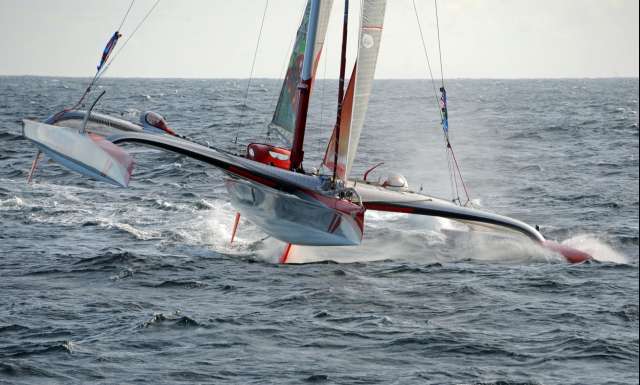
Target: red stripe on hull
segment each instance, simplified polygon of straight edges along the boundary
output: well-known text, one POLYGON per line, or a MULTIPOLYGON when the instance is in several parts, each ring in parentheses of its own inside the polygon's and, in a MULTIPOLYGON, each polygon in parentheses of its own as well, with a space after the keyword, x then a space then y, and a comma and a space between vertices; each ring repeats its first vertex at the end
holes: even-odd
POLYGON ((401 207, 393 205, 387 205, 383 203, 365 203, 366 210, 367 209, 379 211, 393 212, 402 213, 413 213, 417 210, 409 207, 401 207))
POLYGON ((272 180, 264 178, 258 175, 252 173, 246 170, 233 166, 229 166, 227 170, 231 173, 239 176, 259 183, 272 188, 277 186, 277 183, 272 180))

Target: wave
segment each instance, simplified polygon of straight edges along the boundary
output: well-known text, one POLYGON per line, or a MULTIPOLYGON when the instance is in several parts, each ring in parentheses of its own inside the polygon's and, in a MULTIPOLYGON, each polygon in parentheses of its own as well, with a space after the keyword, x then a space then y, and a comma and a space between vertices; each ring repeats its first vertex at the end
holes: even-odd
POLYGON ((9 352, 7 356, 16 358, 23 357, 27 357, 35 355, 40 355, 54 353, 64 353, 71 354, 74 350, 75 344, 69 340, 65 340, 61 341, 55 341, 39 343, 32 343, 24 345, 6 348, 5 350, 9 352))
POLYGON ((7 332, 23 331, 30 330, 28 327, 16 324, 12 324, 8 325, 3 325, 5 326, 0 325, 0 334, 7 332))
POLYGON ((126 264, 134 262, 142 262, 145 260, 133 253, 126 251, 119 252, 115 252, 107 251, 109 252, 92 257, 84 258, 74 263, 74 265, 78 266, 91 267, 112 267, 115 265, 119 265, 126 264))
POLYGON ((99 219, 94 222, 87 222, 86 226, 96 222, 98 226, 103 227, 109 229, 116 229, 120 231, 131 235, 137 239, 144 240, 161 239, 161 233, 151 230, 152 231, 147 231, 139 229, 129 224, 125 223, 118 222, 114 222, 108 219, 99 219))
POLYGON ((169 280, 158 284, 152 285, 150 286, 157 288, 183 288, 188 289, 199 288, 203 288, 209 285, 201 281, 187 280, 169 280))
POLYGON ((15 197, 3 200, 0 200, 0 211, 7 210, 21 209, 26 206, 25 205, 25 201, 21 198, 17 196, 13 196, 15 197))
POLYGON ((193 319, 189 317, 180 315, 181 313, 177 312, 169 315, 165 315, 162 313, 156 313, 148 320, 143 322, 139 327, 144 329, 147 328, 163 326, 185 328, 198 327, 203 326, 193 319))

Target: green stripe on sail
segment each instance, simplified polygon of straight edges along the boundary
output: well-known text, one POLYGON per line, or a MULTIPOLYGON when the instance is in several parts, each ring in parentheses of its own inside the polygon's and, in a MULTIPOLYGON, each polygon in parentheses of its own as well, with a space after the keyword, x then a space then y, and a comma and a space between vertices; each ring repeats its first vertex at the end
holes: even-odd
POLYGON ((289 61, 286 74, 275 111, 272 119, 271 126, 290 144, 295 126, 296 114, 298 103, 298 96, 297 87, 300 81, 301 72, 306 44, 307 30, 311 6, 311 2, 308 0, 301 23, 298 29, 294 46, 289 61))

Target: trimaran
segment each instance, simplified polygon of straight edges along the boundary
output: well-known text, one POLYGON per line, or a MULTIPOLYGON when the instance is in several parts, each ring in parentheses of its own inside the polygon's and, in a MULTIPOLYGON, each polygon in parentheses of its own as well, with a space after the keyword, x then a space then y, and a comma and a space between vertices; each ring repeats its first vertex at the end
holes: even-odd
MULTIPOLYGON (((161 116, 152 112, 143 114, 140 124, 91 111, 104 92, 98 96, 87 111, 78 109, 105 65, 121 34, 117 31, 106 46, 95 77, 80 101, 73 107, 61 111, 40 122, 24 119, 23 134, 39 148, 28 177, 30 181, 42 152, 63 165, 94 179, 124 187, 128 186, 134 163, 133 158, 118 146, 122 144, 138 144, 180 154, 201 161, 222 171, 232 203, 237 210, 231 241, 235 235, 241 214, 269 235, 287 244, 279 262, 287 264, 292 245, 323 246, 360 245, 365 225, 365 212, 371 210, 446 218, 464 223, 470 229, 485 229, 521 235, 546 248, 562 255, 568 262, 577 263, 592 259, 586 253, 546 240, 537 229, 518 220, 476 209, 458 199, 452 201, 410 191, 405 179, 397 173, 377 182, 366 179, 370 170, 361 178, 352 178, 351 171, 356 157, 360 135, 363 128, 383 30, 386 0, 362 0, 356 61, 348 85, 344 88, 348 16, 349 5, 346 0, 343 27, 337 118, 320 171, 308 172, 303 168, 305 131, 309 104, 316 70, 323 47, 333 0, 308 0, 297 35, 280 95, 270 128, 288 145, 281 147, 265 143, 250 143, 243 154, 232 153, 218 148, 202 145, 175 133, 161 116)), ((455 164, 453 176, 461 178, 448 137, 446 94, 443 84, 439 101, 447 148, 455 164)))

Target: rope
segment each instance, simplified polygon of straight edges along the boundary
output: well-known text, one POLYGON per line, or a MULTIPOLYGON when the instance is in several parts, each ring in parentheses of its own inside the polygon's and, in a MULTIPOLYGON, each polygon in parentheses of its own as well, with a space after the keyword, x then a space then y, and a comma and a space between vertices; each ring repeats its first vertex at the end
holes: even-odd
POLYGON ((96 85, 100 79, 106 72, 110 67, 110 66, 115 60, 140 28, 148 18, 161 1, 157 0, 139 23, 137 25, 131 34, 127 38, 120 47, 114 54, 107 64, 104 67, 97 76, 96 85))
MULTIPOLYGON (((104 73, 107 69, 111 63, 133 35, 155 7, 158 4, 159 0, 157 0, 156 3, 138 26, 131 35, 119 49, 114 55, 109 62, 102 69, 98 69, 82 95, 78 101, 72 107, 66 108, 59 112, 54 116, 54 119, 68 111, 76 109, 80 106, 86 97, 91 91, 92 87, 97 83, 99 79, 104 73)), ((118 28, 116 31, 116 35, 121 30, 136 0, 132 0, 127 10, 124 15, 118 28)))
POLYGON ((448 175, 450 183, 450 187, 452 196, 452 199, 455 199, 454 192, 458 192, 457 191, 455 184, 454 172, 453 167, 451 163, 451 157, 449 156, 448 147, 446 147, 445 150, 445 156, 447 160, 448 171, 448 175))
POLYGON ((443 117, 442 112, 440 109, 440 104, 439 99, 437 93, 437 89, 433 75, 433 73, 429 58, 428 52, 423 33, 419 17, 415 0, 412 0, 415 15, 421 39, 423 50, 426 60, 428 70, 431 80, 434 97, 435 103, 439 112, 440 110, 441 120, 443 117))
MULTIPOLYGON (((246 112, 248 96, 250 87, 252 80, 254 72, 255 64, 261 40, 262 33, 268 7, 269 3, 269 0, 265 0, 265 5, 262 16, 258 37, 255 48, 251 67, 249 79, 248 79, 244 97, 243 106, 243 119, 246 115, 246 112)), ((238 125, 235 137, 234 144, 237 144, 240 127, 238 125)))
MULTIPOLYGON (((416 4, 415 0, 412 0, 413 7, 420 36, 423 50, 427 66, 427 68, 431 81, 432 89, 437 109, 442 120, 444 117, 443 113, 440 107, 440 101, 437 93, 436 86, 425 40, 416 4)), ((457 189, 455 182, 455 176, 449 155, 448 147, 445 147, 445 156, 447 159, 450 183, 451 185, 451 192, 453 196, 456 193, 457 189)), ((448 138, 445 132, 444 135, 445 143, 448 143, 448 138)))
MULTIPOLYGON (((448 132, 445 133, 447 144, 447 150, 451 155, 455 168, 452 172, 455 182, 456 190, 456 194, 458 201, 461 205, 458 188, 458 178, 463 189, 466 199, 465 206, 470 203, 471 199, 465 182, 461 172, 459 164, 457 160, 452 146, 450 141, 448 132), (457 171, 457 179, 455 173, 457 171)), ((439 22, 439 18, 437 0, 434 0, 435 15, 436 19, 437 35, 439 56, 440 64, 442 91, 445 96, 446 94, 444 83, 444 77, 442 53, 440 33, 439 22)), ((446 99, 446 96, 442 97, 446 99)))
POLYGON ((459 165, 456 158, 454 153, 451 147, 449 146, 451 150, 451 154, 460 179, 460 181, 464 190, 466 196, 467 202, 466 200, 465 205, 470 202, 470 197, 465 183, 462 177, 462 176, 459 165))
POLYGON ((135 0, 132 0, 123 18, 117 31, 120 31, 122 28, 135 2, 135 0))
POLYGON ((438 45, 438 49, 441 79, 441 88, 443 104, 441 107, 438 96, 436 84, 431 65, 415 0, 412 0, 414 12, 416 17, 422 45, 432 86, 432 89, 443 127, 443 134, 446 146, 445 149, 451 186, 451 190, 453 197, 452 201, 461 204, 459 181, 466 197, 465 207, 470 201, 470 197, 451 144, 448 132, 448 118, 445 122, 446 114, 446 92, 444 86, 444 76, 439 21, 439 17, 437 7, 437 0, 434 0, 438 45))
POLYGON ((440 64, 441 78, 441 82, 443 89, 444 87, 444 81, 443 62, 442 55, 441 42, 440 35, 439 20, 438 11, 437 0, 434 0, 435 13, 436 19, 437 34, 438 46, 440 64))

